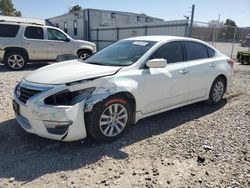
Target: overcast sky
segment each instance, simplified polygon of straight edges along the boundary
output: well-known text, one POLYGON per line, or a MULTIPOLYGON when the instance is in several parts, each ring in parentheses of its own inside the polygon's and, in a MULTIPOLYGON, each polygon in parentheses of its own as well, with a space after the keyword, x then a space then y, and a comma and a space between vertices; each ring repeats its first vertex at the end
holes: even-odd
POLYGON ((195 20, 198 21, 207 22, 211 20, 217 20, 220 13, 221 17, 221 20, 224 21, 229 18, 235 21, 238 26, 245 27, 250 27, 250 0, 171 0, 110 0, 12 0, 17 10, 21 11, 24 17, 41 18, 49 18, 63 14, 67 12, 72 5, 78 4, 84 8, 90 8, 111 10, 124 11, 139 13, 146 13, 147 15, 161 18, 167 20, 183 19, 185 15, 190 15, 192 3, 196 5, 195 20))

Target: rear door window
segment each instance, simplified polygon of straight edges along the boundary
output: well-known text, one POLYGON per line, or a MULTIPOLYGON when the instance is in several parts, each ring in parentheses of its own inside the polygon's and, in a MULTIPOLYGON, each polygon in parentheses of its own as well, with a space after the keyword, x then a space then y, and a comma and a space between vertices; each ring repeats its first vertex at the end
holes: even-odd
POLYGON ((186 51, 186 60, 196 60, 201 59, 208 58, 208 54, 206 46, 202 44, 195 42, 184 42, 186 51))
POLYGON ((215 56, 215 51, 212 49, 208 47, 207 46, 208 56, 210 58, 215 56))
POLYGON ((0 24, 0 37, 12 37, 10 38, 16 37, 17 34, 19 30, 20 26, 18 25, 2 24, 0 24))
POLYGON ((42 40, 44 39, 44 35, 43 28, 41 27, 28 26, 28 28, 27 26, 25 32, 24 36, 29 39, 38 39, 42 40))
POLYGON ((162 58, 167 60, 167 63, 172 63, 179 62, 183 61, 183 55, 182 46, 181 42, 171 42, 166 44, 165 44, 162 46, 157 50, 154 53, 150 58, 151 59, 155 59, 162 58))

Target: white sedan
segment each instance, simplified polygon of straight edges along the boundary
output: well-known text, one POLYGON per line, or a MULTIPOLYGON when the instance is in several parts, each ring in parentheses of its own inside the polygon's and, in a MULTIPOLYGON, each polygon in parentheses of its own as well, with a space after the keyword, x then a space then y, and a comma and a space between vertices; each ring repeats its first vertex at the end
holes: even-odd
POLYGON ((226 90, 232 85, 233 69, 234 61, 227 57, 205 42, 196 39, 168 36, 146 36, 121 40, 101 50, 84 61, 80 60, 73 60, 47 66, 30 73, 16 86, 13 96, 13 107, 15 111, 17 121, 27 132, 51 139, 65 141, 72 141, 84 138, 88 135, 100 142, 109 142, 115 140, 121 136, 131 124, 135 124, 140 119, 159 113, 186 105, 206 100, 209 104, 214 105, 220 103, 226 90))

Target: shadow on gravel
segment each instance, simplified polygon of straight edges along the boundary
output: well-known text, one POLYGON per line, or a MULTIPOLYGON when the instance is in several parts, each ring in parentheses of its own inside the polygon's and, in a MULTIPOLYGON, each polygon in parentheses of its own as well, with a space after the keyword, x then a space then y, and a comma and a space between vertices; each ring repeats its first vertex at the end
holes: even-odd
MULTIPOLYGON (((16 72, 27 71, 32 71, 47 65, 49 64, 46 62, 34 62, 32 63, 28 63, 26 67, 22 70, 16 72)), ((10 70, 6 68, 6 66, 2 63, 0 63, 0 73, 3 72, 10 72, 10 70)))
POLYGON ((8 178, 15 177, 15 181, 22 181, 27 182, 49 173, 79 169, 80 168, 97 162, 104 156, 108 156, 117 159, 124 159, 128 158, 128 154, 120 150, 122 148, 135 143, 151 137, 154 135, 158 135, 164 133, 169 130, 180 126, 189 121, 196 119, 214 112, 223 107, 228 101, 224 100, 221 105, 212 107, 201 103, 194 104, 150 117, 140 121, 136 126, 131 127, 121 139, 115 142, 108 144, 98 144, 89 139, 87 139, 84 143, 78 142, 65 143, 48 140, 25 132, 19 127, 14 119, 0 123, 0 178, 8 178))

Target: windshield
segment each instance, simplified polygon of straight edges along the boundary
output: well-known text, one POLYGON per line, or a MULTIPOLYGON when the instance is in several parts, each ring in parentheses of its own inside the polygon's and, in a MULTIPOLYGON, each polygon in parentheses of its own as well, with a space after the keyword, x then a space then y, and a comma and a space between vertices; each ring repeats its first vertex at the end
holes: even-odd
POLYGON ((126 40, 122 40, 124 41, 119 41, 107 47, 88 58, 84 61, 87 63, 102 65, 113 66, 126 66, 130 65, 134 63, 146 53, 156 42, 152 41, 144 41, 126 40))

